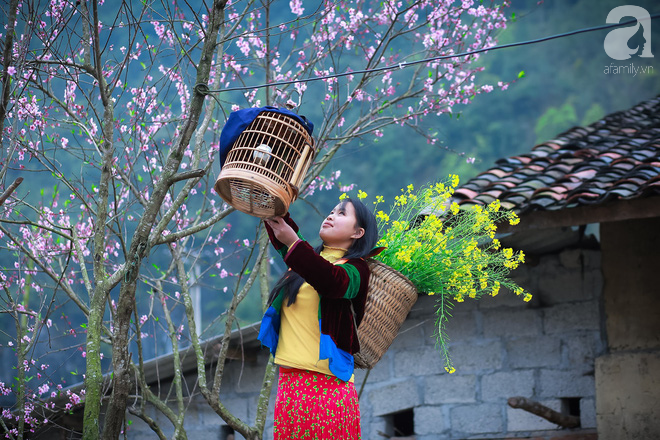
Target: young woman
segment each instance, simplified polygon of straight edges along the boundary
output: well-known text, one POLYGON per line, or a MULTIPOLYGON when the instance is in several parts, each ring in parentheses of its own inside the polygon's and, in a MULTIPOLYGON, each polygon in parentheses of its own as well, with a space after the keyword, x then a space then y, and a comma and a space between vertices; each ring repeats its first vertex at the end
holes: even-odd
POLYGON ((288 215, 265 220, 271 242, 284 259, 289 268, 272 290, 267 310, 261 324, 259 340, 270 349, 280 370, 275 410, 274 440, 309 439, 355 440, 360 438, 360 419, 358 398, 353 381, 354 360, 352 355, 359 351, 357 328, 363 316, 369 279, 369 268, 364 258, 372 251, 378 239, 376 220, 367 207, 358 200, 344 199, 336 206, 322 223, 319 234, 323 244, 314 250, 300 235, 297 226, 288 215))

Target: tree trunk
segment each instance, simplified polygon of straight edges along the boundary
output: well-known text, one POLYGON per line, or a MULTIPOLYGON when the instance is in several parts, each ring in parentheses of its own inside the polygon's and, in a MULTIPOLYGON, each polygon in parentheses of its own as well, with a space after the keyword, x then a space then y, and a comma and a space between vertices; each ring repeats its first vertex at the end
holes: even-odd
MULTIPOLYGON (((130 323, 134 303, 138 277, 142 258, 146 256, 150 247, 150 233, 156 224, 159 210, 183 158, 183 153, 190 140, 199 120, 205 96, 195 88, 188 115, 181 130, 181 136, 170 152, 160 180, 156 185, 132 239, 124 270, 125 274, 121 287, 114 324, 113 349, 113 389, 105 419, 103 433, 103 440, 117 440, 123 427, 128 395, 131 388, 130 365, 132 361, 128 350, 130 323)), ((216 0, 213 4, 209 26, 197 71, 196 84, 207 84, 217 43, 218 31, 224 19, 224 8, 227 0, 216 0)))

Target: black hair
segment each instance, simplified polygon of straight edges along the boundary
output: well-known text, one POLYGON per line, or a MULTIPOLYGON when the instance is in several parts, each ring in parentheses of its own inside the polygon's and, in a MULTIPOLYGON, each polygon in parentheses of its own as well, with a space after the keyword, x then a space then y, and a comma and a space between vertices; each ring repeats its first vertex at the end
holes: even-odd
MULTIPOLYGON (((356 227, 364 229, 364 234, 359 238, 355 240, 347 251, 343 258, 361 258, 366 256, 371 252, 378 242, 378 229, 376 220, 374 214, 359 200, 348 198, 344 198, 339 205, 341 209, 348 203, 352 204, 354 208, 356 220, 356 227)), ((294 271, 290 270, 283 274, 270 292, 268 303, 270 305, 281 290, 283 290, 284 298, 289 306, 295 303, 299 289, 304 282, 304 279, 294 271)), ((319 254, 323 248, 323 243, 314 249, 319 254)))

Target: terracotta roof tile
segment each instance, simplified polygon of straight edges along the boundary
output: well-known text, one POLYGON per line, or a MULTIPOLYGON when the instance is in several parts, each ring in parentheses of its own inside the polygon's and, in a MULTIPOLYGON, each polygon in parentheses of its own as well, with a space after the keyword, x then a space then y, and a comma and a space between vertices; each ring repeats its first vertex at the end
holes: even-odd
POLYGON ((503 207, 522 213, 534 210, 554 210, 601 203, 617 199, 630 199, 660 195, 660 95, 624 111, 613 113, 586 127, 574 127, 553 139, 535 146, 531 152, 497 160, 495 166, 467 182, 456 190, 455 198, 461 205, 486 204, 499 197, 503 207))

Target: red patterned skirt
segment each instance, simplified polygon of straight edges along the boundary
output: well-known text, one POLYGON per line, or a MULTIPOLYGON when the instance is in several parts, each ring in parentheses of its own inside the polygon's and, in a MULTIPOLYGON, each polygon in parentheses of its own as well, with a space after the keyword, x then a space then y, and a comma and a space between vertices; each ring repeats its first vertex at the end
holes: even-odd
POLYGON ((303 439, 318 440, 361 440, 359 401, 353 382, 344 382, 333 376, 311 371, 280 367, 279 379, 274 418, 274 440, 299 440, 303 439))

